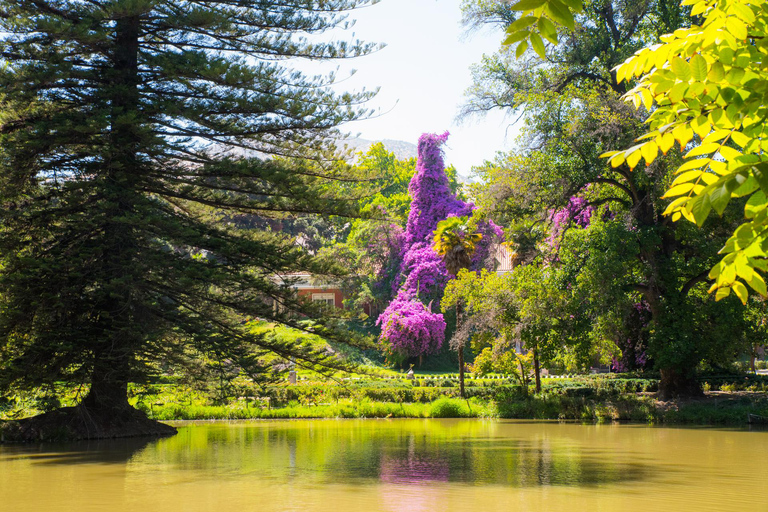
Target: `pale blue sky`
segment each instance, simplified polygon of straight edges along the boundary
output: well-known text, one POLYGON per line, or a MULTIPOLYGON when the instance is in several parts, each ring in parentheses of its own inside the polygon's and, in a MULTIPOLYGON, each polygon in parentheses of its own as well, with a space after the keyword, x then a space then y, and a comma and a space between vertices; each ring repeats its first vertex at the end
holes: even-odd
POLYGON ((493 53, 498 47, 503 34, 486 30, 469 34, 461 24, 460 0, 383 0, 378 4, 357 10, 352 15, 358 20, 352 31, 356 37, 366 41, 387 43, 387 47, 374 54, 345 63, 342 67, 355 67, 358 73, 341 84, 345 90, 381 87, 380 93, 369 106, 381 109, 383 114, 377 118, 352 123, 344 128, 370 140, 393 139, 416 143, 421 133, 450 131, 446 152, 446 162, 455 165, 462 175, 469 176, 471 167, 492 158, 497 151, 512 148, 514 132, 507 129, 511 119, 498 112, 487 116, 458 123, 456 119, 464 92, 471 83, 470 65, 479 62, 484 53, 493 53))

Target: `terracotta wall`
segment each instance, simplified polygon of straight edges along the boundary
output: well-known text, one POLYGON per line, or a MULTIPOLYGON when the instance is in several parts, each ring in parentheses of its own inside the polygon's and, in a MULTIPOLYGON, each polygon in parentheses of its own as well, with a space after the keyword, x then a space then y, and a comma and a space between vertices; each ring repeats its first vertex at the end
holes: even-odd
POLYGON ((298 290, 298 295, 302 297, 307 297, 311 299, 312 294, 325 294, 334 293, 334 303, 335 307, 339 308, 343 308, 343 296, 341 290, 336 289, 320 288, 315 289, 304 289, 298 290))

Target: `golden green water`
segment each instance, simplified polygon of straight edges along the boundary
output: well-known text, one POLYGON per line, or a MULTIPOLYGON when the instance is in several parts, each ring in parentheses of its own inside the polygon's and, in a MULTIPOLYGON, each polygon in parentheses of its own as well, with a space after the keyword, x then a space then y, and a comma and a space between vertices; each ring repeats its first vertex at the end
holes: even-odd
POLYGON ((498 511, 768 511, 768 433, 711 429, 685 429, 622 425, 591 425, 481 420, 316 420, 259 422, 183 424, 175 437, 150 441, 117 441, 35 446, 0 446, 0 511, 112 512, 177 511, 249 512, 254 511, 498 511))

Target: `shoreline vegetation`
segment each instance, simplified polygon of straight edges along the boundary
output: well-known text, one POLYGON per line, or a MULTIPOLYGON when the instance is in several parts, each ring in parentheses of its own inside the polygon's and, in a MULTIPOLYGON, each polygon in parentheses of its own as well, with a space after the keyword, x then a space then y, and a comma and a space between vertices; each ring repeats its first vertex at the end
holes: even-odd
MULTIPOLYGON (((177 383, 132 385, 130 402, 140 416, 146 415, 147 424, 185 420, 230 420, 348 418, 480 418, 577 421, 599 423, 624 422, 665 425, 689 425, 742 427, 768 417, 768 378, 760 375, 713 377, 703 382, 704 394, 699 397, 662 401, 657 399, 658 379, 604 375, 546 379, 541 393, 535 394, 502 378, 467 379, 466 399, 461 399, 453 375, 420 376, 413 381, 400 378, 335 381, 301 380, 296 385, 282 384, 258 388, 244 384, 228 390, 230 395, 216 397, 210 390, 196 390, 177 383)), ((41 396, 19 396, 15 404, 0 404, 0 432, 3 442, 66 440, 83 436, 79 429, 48 429, 38 420, 57 412, 34 416, 46 412, 41 396)), ((66 407, 77 421, 76 390, 72 389, 60 403, 46 404, 50 408, 66 407)), ((119 437, 119 433, 106 430, 99 437, 119 437)), ((159 430, 148 435, 170 435, 172 431, 159 430)))

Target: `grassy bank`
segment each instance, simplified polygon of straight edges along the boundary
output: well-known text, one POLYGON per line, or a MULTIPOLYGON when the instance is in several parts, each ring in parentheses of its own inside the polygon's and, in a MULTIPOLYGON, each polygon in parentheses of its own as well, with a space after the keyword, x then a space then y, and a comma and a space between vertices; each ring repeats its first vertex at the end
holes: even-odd
POLYGON ((536 396, 523 400, 500 402, 487 402, 476 399, 464 400, 444 397, 429 403, 401 403, 341 400, 337 403, 312 405, 291 404, 284 407, 268 408, 244 404, 212 405, 192 405, 166 404, 153 407, 147 411, 149 417, 158 420, 269 419, 330 418, 490 418, 513 419, 568 420, 602 423, 620 421, 659 424, 679 424, 744 426, 748 424, 748 415, 753 414, 768 417, 768 400, 765 396, 729 397, 710 397, 692 402, 659 404, 652 396, 625 396, 600 400, 558 396, 536 396))
MULTIPOLYGON (((231 390, 228 396, 217 395, 209 390, 198 390, 170 383, 131 387, 131 404, 151 418, 163 421, 173 420, 337 418, 493 418, 571 420, 590 422, 624 421, 657 424, 746 425, 750 414, 768 417, 768 395, 765 382, 753 377, 708 384, 705 398, 662 403, 655 399, 656 379, 629 376, 588 376, 545 380, 542 393, 535 395, 504 379, 468 379, 466 390, 468 399, 461 399, 454 374, 421 376, 413 381, 397 378, 357 379, 339 382, 304 380, 294 385, 282 384, 258 388, 244 384, 231 390), (725 391, 713 391, 714 386, 725 391)), ((17 397, 15 403, 0 404, 0 419, 19 419, 43 412, 46 406, 73 405, 78 399, 73 389, 63 400, 52 404, 33 395, 17 397)))

